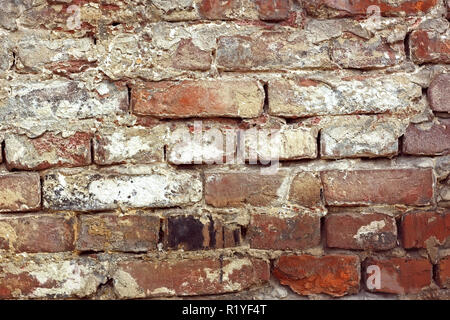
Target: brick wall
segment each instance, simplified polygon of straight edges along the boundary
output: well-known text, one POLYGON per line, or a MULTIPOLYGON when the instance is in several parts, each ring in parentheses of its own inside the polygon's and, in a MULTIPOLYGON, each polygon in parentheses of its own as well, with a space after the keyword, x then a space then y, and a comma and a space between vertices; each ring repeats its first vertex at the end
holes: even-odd
POLYGON ((448 3, 442 0, 375 0, 353 1, 304 0, 0 0, 0 138, 2 148, 0 174, 0 299, 81 298, 106 298, 113 299, 185 296, 257 298, 418 298, 423 299, 450 298, 450 35, 448 3))

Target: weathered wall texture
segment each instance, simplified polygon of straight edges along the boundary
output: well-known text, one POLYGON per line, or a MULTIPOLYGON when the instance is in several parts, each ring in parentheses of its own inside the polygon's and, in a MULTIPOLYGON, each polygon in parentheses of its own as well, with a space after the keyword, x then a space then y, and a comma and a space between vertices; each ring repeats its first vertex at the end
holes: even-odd
POLYGON ((450 36, 448 2, 439 0, 0 0, 0 140, 2 144, 0 182, 0 298, 108 298, 112 299, 168 297, 251 298, 450 298, 450 36), (274 148, 279 150, 280 169, 265 173, 274 148), (272 130, 279 132, 280 141, 274 145, 267 142, 272 130), (242 148, 248 153, 239 161, 220 163, 225 158, 235 159, 242 148), (379 269, 381 280, 375 288, 370 278, 379 269), (366 14, 370 5, 379 9, 380 16, 366 14), (266 135, 258 137, 244 134, 253 129, 266 135))

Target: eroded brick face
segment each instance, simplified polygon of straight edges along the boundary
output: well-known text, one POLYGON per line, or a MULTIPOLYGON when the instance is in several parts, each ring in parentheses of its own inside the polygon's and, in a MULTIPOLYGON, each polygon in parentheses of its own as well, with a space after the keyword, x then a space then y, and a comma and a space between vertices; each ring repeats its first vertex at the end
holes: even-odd
POLYGON ((404 136, 403 145, 403 152, 407 154, 426 155, 439 155, 441 154, 445 155, 450 153, 450 119, 441 119, 435 123, 412 125, 409 126, 404 136))
POLYGON ((414 170, 407 169, 403 170, 374 170, 352 171, 328 171, 320 173, 324 184, 324 195, 327 204, 340 206, 355 205, 386 204, 423 205, 430 203, 433 195, 433 178, 431 170, 424 169, 414 170))
POLYGON ((0 299, 276 299, 448 299, 450 286, 450 47, 449 0, 237 0, 0 0, 0 299))
POLYGON ((320 241, 320 217, 309 215, 300 215, 292 217, 272 216, 270 215, 256 214, 251 216, 250 226, 248 232, 248 236, 250 240, 250 247, 258 249, 271 249, 275 250, 298 249, 303 249, 316 246, 320 241))
POLYGON ((248 203, 255 206, 266 206, 277 202, 278 198, 278 190, 286 177, 282 174, 263 176, 257 174, 243 173, 211 173, 206 176, 205 197, 206 203, 216 207, 236 207, 243 206, 248 203))
POLYGON ((269 266, 267 262, 248 258, 225 258, 221 261, 214 259, 181 260, 174 262, 156 262, 134 261, 121 263, 116 274, 116 286, 117 294, 122 297, 147 297, 170 296, 178 295, 183 296, 201 295, 230 292, 245 289, 255 284, 267 282, 269 274, 269 266), (130 280, 137 284, 131 290, 127 287, 130 280))
POLYGON ((330 247, 346 249, 357 249, 387 250, 396 246, 397 238, 397 230, 394 218, 382 214, 372 213, 346 213, 342 214, 335 214, 329 215, 326 219, 325 226, 327 246, 330 247))
POLYGON ((0 247, 5 250, 15 252, 27 252, 31 253, 44 252, 57 252, 72 251, 74 248, 74 240, 75 218, 65 215, 36 214, 31 216, 10 216, 0 217, 0 224, 2 232, 0 236, 0 247))
POLYGON ((427 12, 439 3, 437 0, 402 0, 393 2, 386 0, 374 0, 352 1, 314 0, 303 0, 306 9, 312 14, 319 17, 328 17, 356 15, 366 15, 367 9, 371 6, 377 6, 381 15, 391 16, 404 15, 418 15, 427 12))
POLYGON ((0 212, 12 212, 33 211, 39 209, 41 204, 41 185, 39 175, 36 173, 12 173, 8 174, 0 174, 0 212))
POLYGON ((410 37, 410 50, 412 58, 415 62, 420 63, 449 63, 450 59, 450 39, 448 33, 443 35, 440 34, 433 31, 425 30, 417 30, 412 33, 410 37))
POLYGON ((442 74, 435 77, 430 85, 428 89, 428 97, 432 110, 440 112, 450 112, 450 90, 449 92, 450 84, 450 74, 442 74))
POLYGON ((198 116, 211 117, 217 116, 249 118, 258 116, 261 112, 264 98, 261 89, 256 82, 236 82, 200 81, 191 82, 171 82, 149 83, 145 84, 143 88, 137 88, 132 91, 132 97, 133 111, 138 114, 167 118, 190 117, 198 116))
POLYGON ((53 167, 73 167, 86 166, 91 163, 91 144, 90 146, 91 136, 89 133, 78 132, 71 136, 66 138, 51 133, 47 133, 40 137, 33 139, 23 136, 10 136, 5 139, 5 147, 6 161, 8 168, 12 169, 27 170, 41 170, 53 167))
POLYGON ((406 248, 424 248, 428 246, 441 245, 449 245, 450 229, 450 213, 420 212, 407 214, 403 217, 401 226, 402 230, 402 235, 403 246, 406 248))
POLYGON ((136 215, 119 217, 113 214, 98 214, 94 215, 84 215, 80 217, 76 247, 77 250, 84 251, 102 251, 107 250, 131 252, 143 252, 156 250, 159 239, 160 223, 160 218, 148 215, 136 215))
POLYGON ((350 293, 354 293, 358 291, 359 287, 359 261, 356 256, 334 255, 319 257, 315 257, 307 255, 299 256, 283 256, 276 262, 274 274, 282 284, 288 285, 291 289, 300 294, 304 294, 325 293, 334 296, 341 296, 350 293))

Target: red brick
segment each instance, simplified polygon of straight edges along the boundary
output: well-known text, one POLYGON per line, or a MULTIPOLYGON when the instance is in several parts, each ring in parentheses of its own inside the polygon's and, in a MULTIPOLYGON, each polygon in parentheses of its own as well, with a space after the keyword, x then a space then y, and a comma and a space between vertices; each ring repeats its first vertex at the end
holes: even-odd
POLYGON ((0 280, 0 299, 10 299, 15 297, 14 292, 19 292, 23 295, 28 295, 32 293, 40 284, 37 278, 25 272, 14 274, 9 273, 7 274, 4 273, 0 267, 0 274, 2 274, 2 278, 0 280))
POLYGON ((41 193, 40 178, 37 173, 13 173, 9 174, 0 174, 0 212, 14 212, 31 211, 39 209, 41 204, 41 193))
POLYGON ((290 11, 290 0, 220 0, 200 0, 198 6, 198 12, 201 18, 212 20, 251 20, 258 19, 265 21, 279 21, 288 19, 290 11))
POLYGON ((345 34, 342 38, 336 39, 333 43, 331 54, 333 60, 338 64, 344 68, 367 69, 374 68, 379 68, 396 65, 402 62, 405 58, 404 43, 396 44, 386 44, 381 38, 368 40, 356 36, 352 34, 345 34))
POLYGON ((442 259, 441 259, 438 265, 437 270, 437 281, 439 285, 443 288, 450 288, 450 256, 448 256, 442 259))
POLYGON ((450 72, 445 74, 441 74, 435 77, 431 83, 428 89, 428 99, 430 103, 431 109, 438 112, 446 112, 450 113, 450 72))
POLYGON ((201 49, 196 46, 192 41, 192 39, 182 39, 179 44, 174 57, 173 66, 178 69, 186 70, 199 71, 206 71, 210 69, 212 61, 212 57, 210 52, 201 49))
POLYGON ((99 286, 107 281, 105 264, 100 262, 95 256, 85 257, 78 257, 68 260, 64 259, 61 255, 48 254, 40 255, 29 255, 21 254, 5 261, 0 261, 0 299, 48 299, 81 298, 91 296, 96 292, 99 286))
POLYGON ((291 256, 282 256, 276 263, 273 275, 280 280, 280 284, 287 285, 294 291, 302 295, 307 295, 323 293, 333 296, 342 296, 348 294, 354 294, 358 292, 360 279, 359 276, 359 259, 357 256, 341 255, 331 255, 320 257, 316 257, 308 255, 303 255, 297 256, 293 255, 291 256))
POLYGON ((240 6, 240 1, 236 0, 202 0, 199 5, 198 9, 200 14, 204 18, 214 20, 222 20, 220 19, 226 20, 231 19, 234 12, 239 10, 240 6))
POLYGON ((403 246, 408 249, 411 248, 427 248, 427 241, 433 241, 429 244, 434 245, 434 240, 442 244, 450 243, 450 211, 444 214, 440 214, 433 212, 417 212, 415 213, 410 213, 403 216, 401 224, 403 246))
POLYGON ((287 19, 289 15, 290 7, 290 0, 256 0, 256 4, 258 9, 260 19, 270 21, 278 21, 287 19))
POLYGON ((105 251, 109 250, 131 252, 142 252, 156 250, 159 238, 160 224, 160 218, 155 216, 141 215, 118 216, 115 214, 96 214, 94 215, 81 215, 77 238, 76 249, 82 251, 105 251))
POLYGON ((163 296, 187 296, 216 294, 241 291, 268 281, 270 274, 269 264, 265 261, 249 258, 203 258, 199 259, 166 261, 128 261, 119 263, 115 281, 116 293, 122 298, 154 297, 163 296), (137 286, 129 287, 130 278, 135 282, 137 286))
POLYGON ((157 126, 153 128, 125 127, 117 127, 99 130, 95 135, 93 140, 94 162, 101 165, 107 165, 125 163, 141 163, 143 164, 157 162, 163 162, 164 160, 165 127, 157 126))
POLYGON ((427 63, 450 63, 450 39, 446 36, 433 31, 420 30, 416 30, 411 33, 409 43, 411 59, 416 63, 420 64, 427 63))
POLYGON ((438 4, 438 0, 402 0, 398 1, 378 0, 343 1, 329 0, 302 0, 304 6, 309 14, 318 17, 336 17, 366 15, 367 13, 367 9, 371 6, 376 6, 380 8, 380 14, 383 16, 400 16, 404 14, 408 16, 415 15, 419 15, 427 12, 438 4))
POLYGON ((416 155, 446 155, 450 153, 450 119, 438 119, 436 122, 428 124, 412 124, 408 127, 404 136, 403 145, 403 151, 405 154, 416 155))
POLYGON ((329 51, 330 46, 328 42, 324 42, 317 44, 309 43, 305 33, 299 32, 284 32, 272 31, 270 32, 264 32, 259 35, 251 36, 223 36, 218 38, 217 46, 217 66, 220 70, 231 71, 245 71, 256 70, 265 71, 310 68, 316 68, 331 69, 335 67, 331 61, 329 51))
POLYGON ((250 242, 250 247, 257 249, 279 250, 294 249, 303 249, 313 247, 319 245, 320 241, 320 216, 305 214, 292 217, 275 216, 267 214, 252 214, 247 236, 250 242))
POLYGON ((172 249, 197 250, 214 249, 228 247, 234 247, 240 244, 241 238, 241 234, 240 227, 236 226, 224 226, 218 219, 214 219, 210 216, 196 217, 190 215, 188 216, 171 216, 164 220, 165 240, 165 247, 172 249))
MULTIPOLYGON (((314 79, 297 77, 271 80, 268 85, 269 114, 279 117, 293 118, 308 117, 316 115, 337 115, 370 114, 407 112, 422 96, 422 88, 416 84, 412 83, 410 78, 397 75, 371 77, 363 76, 338 78, 328 77, 326 83, 314 79), (380 99, 380 96, 389 97, 389 99, 380 99)), ((363 126, 364 131, 369 131, 370 126, 363 126)), ((346 122, 342 122, 343 127, 346 122)))
POLYGON ((373 213, 346 213, 342 214, 331 214, 326 217, 325 226, 327 247, 362 250, 387 250, 395 247, 397 243, 397 232, 396 223, 394 218, 383 214, 373 213))
POLYGON ((322 186, 320 178, 317 173, 307 172, 301 172, 296 175, 292 181, 289 193, 289 200, 294 203, 303 206, 312 208, 315 207, 321 207, 322 203, 321 195, 322 191, 322 186))
POLYGON ((16 252, 26 252, 30 253, 45 252, 55 252, 72 251, 74 248, 74 219, 68 216, 40 214, 31 216, 12 216, 0 217, 0 249, 16 252))
POLYGON ((450 1, 448 0, 446 0, 447 13, 446 17, 447 15, 447 19, 450 19, 450 1))
MULTIPOLYGON (((53 5, 31 6, 22 13, 21 18, 25 21, 28 28, 36 28, 45 26, 45 28, 57 31, 73 32, 68 24, 69 18, 73 17, 73 14, 67 10, 72 3, 61 3, 58 5, 53 5)), ((82 17, 79 32, 86 33, 91 33, 96 31, 96 27, 91 24, 84 19, 82 14, 82 17)), ((74 4, 81 5, 85 4, 87 1, 77 1, 73 1, 74 4)), ((101 11, 97 13, 101 15, 101 11)))
POLYGON ((91 134, 81 132, 77 132, 71 136, 67 137, 52 133, 45 133, 41 136, 37 138, 31 139, 25 136, 12 135, 5 138, 5 146, 6 164, 8 169, 31 170, 41 170, 53 167, 72 167, 85 166, 91 164, 91 152, 90 144, 91 134))
MULTIPOLYGON (((365 263, 366 268, 371 265, 378 266, 381 272, 380 277, 380 283, 381 287, 372 289, 368 288, 371 291, 398 294, 403 294, 416 293, 431 284, 432 276, 432 264, 426 259, 391 258, 379 259, 370 258, 365 263)), ((363 273, 367 275, 367 272, 363 273)))
POLYGON ((205 179, 205 199, 206 203, 215 207, 239 207, 248 204, 256 206, 266 206, 275 203, 278 199, 278 190, 286 176, 280 174, 276 175, 261 175, 254 173, 216 173, 206 174, 205 179))
POLYGON ((240 81, 219 81, 213 80, 195 81, 187 80, 179 82, 168 81, 156 82, 148 82, 143 85, 139 86, 133 88, 131 99, 134 113, 141 115, 150 115, 163 118, 208 117, 216 116, 250 118, 258 116, 262 111, 264 99, 264 94, 262 89, 256 81, 238 80, 240 81))
POLYGON ((325 199, 328 205, 339 206, 382 204, 427 205, 432 201, 433 193, 433 175, 431 169, 390 169, 386 170, 362 170, 340 171, 325 171, 321 173, 325 199))

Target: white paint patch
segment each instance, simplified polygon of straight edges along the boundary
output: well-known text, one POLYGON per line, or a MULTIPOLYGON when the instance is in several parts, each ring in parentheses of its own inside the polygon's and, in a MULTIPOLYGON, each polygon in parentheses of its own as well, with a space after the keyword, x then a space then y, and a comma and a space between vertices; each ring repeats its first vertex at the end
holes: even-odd
POLYGON ((355 239, 359 242, 364 240, 364 237, 373 234, 380 232, 381 229, 385 227, 385 225, 386 225, 384 220, 380 220, 378 221, 372 221, 370 224, 360 227, 357 232, 353 237, 355 239))

